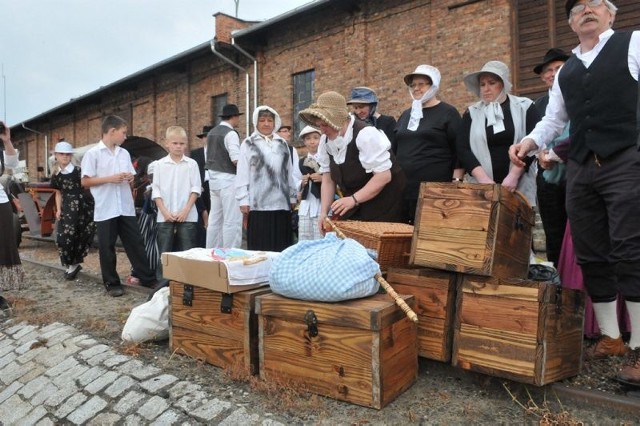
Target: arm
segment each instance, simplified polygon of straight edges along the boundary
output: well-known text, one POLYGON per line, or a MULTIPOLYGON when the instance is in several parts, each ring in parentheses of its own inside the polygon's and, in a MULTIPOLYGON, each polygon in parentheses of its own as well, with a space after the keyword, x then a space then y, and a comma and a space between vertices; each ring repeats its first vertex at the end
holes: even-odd
POLYGON ((186 204, 175 216, 176 222, 185 222, 191 210, 199 196, 199 193, 195 192, 191 192, 186 204))
POLYGON ((318 216, 319 220, 318 224, 321 234, 325 234, 325 225, 324 220, 328 215, 329 210, 334 199, 336 187, 335 183, 332 179, 329 172, 327 172, 322 174, 321 199, 321 206, 320 211, 318 216))
POLYGON ((456 154, 461 166, 480 183, 494 183, 493 181, 482 167, 476 157, 473 153, 470 146, 471 116, 468 110, 463 115, 460 126, 460 130, 457 134, 456 139, 456 154))
POLYGON ((10 128, 4 123, 5 125, 5 133, 0 134, 0 138, 4 144, 4 147, 5 165, 8 168, 14 168, 18 166, 18 152, 14 147, 11 140, 10 128))
POLYGON ((237 172, 235 180, 236 196, 240 209, 243 214, 249 214, 249 184, 250 166, 247 157, 247 144, 250 142, 244 141, 240 147, 240 153, 237 165, 237 172))
POLYGON ((60 190, 56 189, 55 192, 55 196, 56 210, 55 215, 57 220, 59 220, 61 215, 62 195, 60 190))

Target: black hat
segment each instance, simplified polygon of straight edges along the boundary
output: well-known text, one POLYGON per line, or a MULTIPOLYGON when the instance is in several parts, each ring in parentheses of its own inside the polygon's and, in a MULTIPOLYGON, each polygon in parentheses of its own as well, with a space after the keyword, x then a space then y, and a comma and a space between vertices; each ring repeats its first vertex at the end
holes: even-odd
POLYGON ((571 12, 571 10, 575 4, 578 0, 568 0, 565 5, 567 16, 569 19, 571 12))
POLYGON ((222 112, 219 116, 219 117, 224 118, 229 118, 235 116, 243 115, 235 104, 227 104, 223 106, 222 112))
POLYGON ((561 61, 565 62, 569 59, 570 55, 566 54, 562 49, 558 48, 550 48, 546 53, 543 59, 543 62, 535 66, 533 70, 535 74, 541 74, 542 70, 544 66, 552 62, 557 61, 561 61))
POLYGON ((283 125, 276 131, 278 132, 282 131, 284 129, 288 129, 290 132, 292 129, 292 127, 288 125, 283 125))
POLYGON ((209 132, 213 127, 214 126, 203 126, 202 133, 195 135, 199 138, 202 138, 207 136, 209 132))

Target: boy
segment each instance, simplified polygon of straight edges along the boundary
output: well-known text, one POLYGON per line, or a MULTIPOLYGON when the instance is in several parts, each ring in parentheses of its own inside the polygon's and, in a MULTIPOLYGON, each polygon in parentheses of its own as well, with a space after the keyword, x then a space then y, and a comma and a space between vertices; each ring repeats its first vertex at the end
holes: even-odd
POLYGON ((300 135, 308 152, 307 155, 299 160, 299 168, 302 175, 300 189, 298 196, 300 203, 298 211, 299 219, 299 240, 322 239, 318 225, 318 214, 320 209, 320 205, 322 176, 319 172, 319 165, 317 161, 317 153, 321 135, 320 131, 310 126, 306 126, 301 132, 300 135))
POLYGON ((127 137, 127 124, 125 120, 115 115, 109 115, 102 121, 102 140, 84 155, 81 166, 82 176, 82 186, 90 188, 95 201, 94 220, 97 226, 100 266, 104 284, 109 295, 113 297, 121 296, 124 292, 116 267, 116 255, 115 244, 119 235, 132 267, 132 275, 128 281, 133 284, 139 283, 143 286, 153 288, 156 284, 155 274, 149 267, 143 241, 135 214, 134 202, 131 187, 135 173, 129 153, 120 146, 127 137))
MULTIPOLYGON (((196 247, 198 213, 195 204, 202 190, 199 168, 196 161, 184 155, 187 144, 187 135, 185 130, 178 126, 171 126, 166 130, 165 141, 169 155, 158 160, 154 169, 152 188, 152 198, 156 203, 158 210, 157 220, 158 224, 157 240, 159 253, 174 251, 183 251, 196 247)), ((157 273, 160 280, 162 272, 160 268, 157 273)))

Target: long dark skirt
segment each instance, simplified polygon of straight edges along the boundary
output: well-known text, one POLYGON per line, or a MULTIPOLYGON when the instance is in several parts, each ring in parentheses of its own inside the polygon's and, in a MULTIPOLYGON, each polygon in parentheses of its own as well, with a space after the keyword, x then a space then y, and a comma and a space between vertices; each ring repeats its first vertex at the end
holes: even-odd
POLYGON ((286 210, 270 211, 257 211, 251 210, 248 219, 247 242, 247 248, 250 250, 274 251, 279 252, 292 245, 292 233, 291 212, 286 210))
POLYGON ((13 216, 13 212, 10 202, 0 203, 0 229, 2 229, 2 238, 0 238, 0 290, 14 290, 24 287, 24 271, 22 267, 17 245, 13 216))

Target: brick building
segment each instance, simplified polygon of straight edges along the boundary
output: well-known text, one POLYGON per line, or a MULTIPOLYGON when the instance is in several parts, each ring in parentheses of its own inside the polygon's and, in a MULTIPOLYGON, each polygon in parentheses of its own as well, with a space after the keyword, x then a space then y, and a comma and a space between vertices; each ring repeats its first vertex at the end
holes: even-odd
MULTIPOLYGON (((295 114, 325 90, 336 90, 348 96, 352 87, 362 85, 374 88, 380 99, 380 112, 398 117, 412 103, 401 78, 423 62, 439 68, 443 76, 439 97, 462 110, 474 100, 464 87, 462 79, 466 73, 477 70, 488 60, 497 59, 510 65, 515 94, 537 98, 545 88, 532 70, 550 46, 572 49, 577 42, 567 23, 563 0, 317 0, 261 23, 242 21, 221 13, 215 15, 215 39, 43 113, 25 122, 12 128, 12 134, 28 165, 32 181, 38 176, 37 168, 45 166, 46 153, 61 136, 81 147, 100 138, 100 123, 105 114, 116 113, 130 122, 130 134, 160 142, 165 128, 170 125, 182 125, 193 136, 206 124, 214 123, 224 102, 236 103, 244 112, 239 130, 242 137, 251 129, 247 122, 255 105, 268 104, 280 113, 284 123, 292 123, 299 127, 295 114)), ((619 11, 614 28, 633 29, 640 16, 640 3, 636 0, 616 0, 619 11)))

